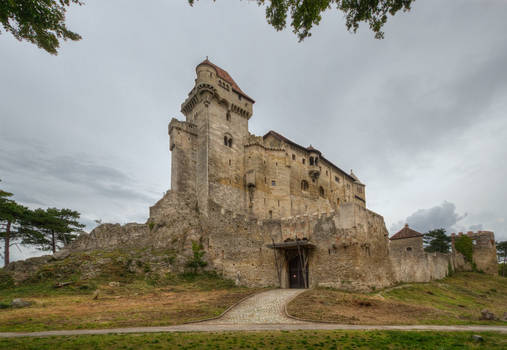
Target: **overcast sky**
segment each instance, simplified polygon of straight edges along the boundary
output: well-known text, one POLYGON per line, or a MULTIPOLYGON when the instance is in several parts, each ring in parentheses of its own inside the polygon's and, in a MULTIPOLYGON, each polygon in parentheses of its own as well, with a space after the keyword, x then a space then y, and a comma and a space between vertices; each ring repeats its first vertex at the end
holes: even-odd
MULTIPOLYGON (((200 1, 191 9, 186 0, 120 1, 85 0, 85 6, 72 8, 68 15, 69 28, 81 34, 84 40, 64 43, 58 56, 52 56, 28 43, 19 43, 9 34, 0 34, 0 176, 3 188, 15 193, 15 200, 32 207, 68 207, 80 211, 88 229, 94 228, 96 218, 106 222, 145 222, 149 208, 170 188, 170 160, 167 126, 172 117, 183 118, 179 108, 193 85, 196 65, 209 55, 210 60, 228 71, 245 92, 256 100, 249 130, 259 136, 273 129, 303 146, 313 145, 344 170, 352 170, 367 186, 367 207, 384 216, 389 232, 394 233, 406 222, 421 232, 444 226, 448 231, 493 230, 498 240, 507 240, 507 32, 507 2, 500 0, 415 1, 412 11, 395 16, 385 27, 385 40, 377 40, 364 24, 356 35, 347 32, 341 12, 328 11, 312 36, 300 44, 290 30, 277 32, 265 22, 264 9, 249 1, 200 1)), ((13 249, 14 259, 27 255, 13 249)))

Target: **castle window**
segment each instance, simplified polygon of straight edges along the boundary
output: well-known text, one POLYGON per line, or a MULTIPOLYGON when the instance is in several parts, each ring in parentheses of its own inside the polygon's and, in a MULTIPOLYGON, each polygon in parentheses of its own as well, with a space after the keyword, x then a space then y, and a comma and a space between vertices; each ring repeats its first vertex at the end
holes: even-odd
POLYGON ((319 188, 319 195, 322 197, 326 196, 325 195, 325 191, 323 187, 321 185, 319 188))
POLYGON ((229 160, 229 165, 230 167, 232 163, 230 159, 229 160))
POLYGON ((272 214, 273 214, 271 209, 270 211, 269 209, 269 218, 272 219, 272 214))
POLYGON ((240 101, 242 100, 242 96, 238 94, 238 97, 240 101))
POLYGON ((296 155, 294 154, 292 154, 292 160, 296 160, 296 155))
POLYGON ((276 181, 274 180, 272 180, 271 184, 272 182, 272 186, 276 186, 276 181))
POLYGON ((337 206, 341 205, 340 204, 340 200, 341 199, 337 198, 337 206))
POLYGON ((412 251, 412 248, 411 247, 407 247, 406 250, 407 251, 412 251))
POLYGON ((326 169, 326 175, 328 175, 328 171, 326 169))
POLYGON ((227 147, 232 147, 232 137, 227 135, 225 135, 224 138, 224 145, 229 146, 227 147))
POLYGON ((315 160, 315 165, 319 164, 318 163, 318 157, 316 157, 315 160))
POLYGON ((229 121, 231 120, 231 115, 229 111, 228 111, 226 115, 226 120, 229 121))
POLYGON ((335 180, 338 184, 339 183, 339 179, 338 176, 335 176, 335 180))
POLYGON ((278 163, 276 161, 275 166, 278 166, 278 163))
POLYGON ((280 205, 280 200, 278 200, 278 208, 280 205))
POLYGON ((314 158, 312 157, 309 158, 309 163, 310 165, 314 165, 314 158))
POLYGON ((302 158, 302 164, 305 164, 305 158, 302 158))
POLYGON ((307 191, 309 187, 308 182, 306 180, 302 180, 301 183, 301 190, 303 191, 307 191))

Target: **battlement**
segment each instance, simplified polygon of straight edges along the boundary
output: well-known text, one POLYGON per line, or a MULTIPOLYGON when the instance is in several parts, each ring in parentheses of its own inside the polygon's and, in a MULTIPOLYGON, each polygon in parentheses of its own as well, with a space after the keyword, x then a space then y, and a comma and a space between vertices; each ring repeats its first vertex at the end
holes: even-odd
POLYGON ((479 231, 475 232, 471 231, 465 232, 467 233, 460 232, 457 234, 453 233, 451 234, 452 244, 454 248, 454 242, 456 237, 459 237, 465 235, 472 239, 474 245, 474 249, 490 249, 495 246, 495 242, 494 233, 491 231, 479 231))
POLYGON ((174 129, 181 131, 186 132, 195 136, 197 136, 197 125, 193 123, 185 121, 181 121, 175 118, 172 118, 170 123, 169 124, 168 129, 168 133, 171 134, 171 131, 174 129))

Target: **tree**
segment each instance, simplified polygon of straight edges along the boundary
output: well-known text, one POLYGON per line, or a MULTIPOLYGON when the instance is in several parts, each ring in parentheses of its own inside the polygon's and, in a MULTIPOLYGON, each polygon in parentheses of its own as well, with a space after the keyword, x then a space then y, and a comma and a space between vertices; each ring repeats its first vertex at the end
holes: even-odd
POLYGON ((3 255, 4 261, 4 266, 7 266, 10 262, 10 247, 17 244, 18 239, 22 238, 24 233, 23 229, 25 222, 28 209, 24 206, 20 205, 10 198, 14 194, 1 190, 0 191, 0 222, 1 226, 0 235, 4 242, 4 251, 3 255))
POLYGON ((43 250, 51 250, 54 254, 57 249, 61 247, 60 244, 66 245, 72 241, 77 237, 78 233, 85 225, 79 223, 80 213, 69 209, 47 208, 49 209, 37 209, 31 212, 28 220, 31 226, 30 234, 26 235, 22 242, 23 244, 34 245, 43 250))
MULTIPOLYGON (((368 23, 369 27, 375 34, 375 38, 382 39, 384 35, 382 28, 387 21, 389 15, 393 16, 400 11, 409 11, 414 0, 300 0, 255 0, 259 6, 267 4, 266 11, 266 21, 279 31, 286 27, 288 14, 290 14, 292 31, 297 35, 299 42, 310 36, 313 26, 318 26, 322 18, 322 13, 334 7, 345 14, 347 29, 355 33, 359 27, 360 22, 368 23)), ((193 6, 196 0, 188 0, 189 4, 193 6)))
POLYGON ((66 27, 65 20, 65 15, 68 7, 73 4, 82 5, 81 0, 0 0, 0 21, 5 31, 11 33, 14 37, 20 41, 25 40, 34 44, 51 54, 56 55, 60 44, 60 39, 77 41, 81 39, 80 35, 71 31, 66 27))
POLYGON ((425 252, 435 252, 448 253, 450 248, 451 238, 446 235, 445 229, 442 228, 438 229, 432 230, 423 235, 423 240, 425 244, 425 252))
POLYGON ((198 269, 207 266, 207 262, 202 259, 202 258, 205 253, 205 252, 201 243, 200 242, 192 241, 192 247, 193 255, 191 259, 187 262, 186 266, 192 269, 192 271, 195 275, 197 273, 198 269))
POLYGON ((501 241, 503 242, 498 242, 496 243, 497 253, 499 260, 503 258, 502 266, 502 270, 501 274, 502 276, 506 276, 507 272, 506 270, 507 252, 507 241, 501 241))

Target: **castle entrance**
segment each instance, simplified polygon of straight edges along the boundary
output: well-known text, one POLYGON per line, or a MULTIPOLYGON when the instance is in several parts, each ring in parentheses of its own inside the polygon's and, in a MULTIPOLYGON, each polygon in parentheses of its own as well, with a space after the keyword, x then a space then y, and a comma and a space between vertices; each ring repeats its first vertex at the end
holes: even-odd
POLYGON ((274 258, 277 275, 280 287, 285 288, 308 288, 310 284, 309 281, 309 260, 310 250, 316 247, 305 238, 301 239, 288 239, 283 242, 275 243, 267 245, 270 248, 274 250, 274 258))
POLYGON ((302 262, 299 256, 295 256, 290 260, 288 264, 289 280, 289 288, 306 288, 305 281, 308 281, 308 264, 303 268, 302 262))

